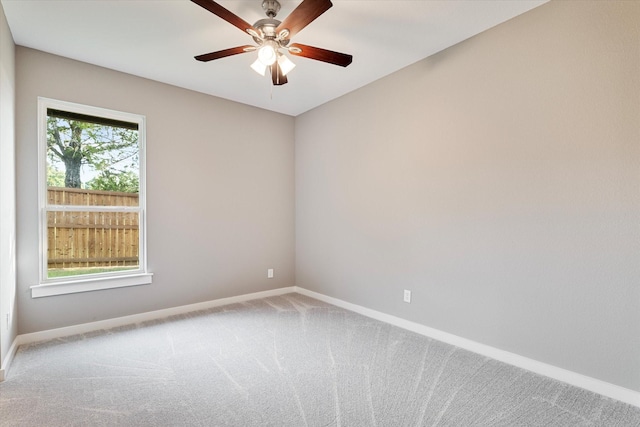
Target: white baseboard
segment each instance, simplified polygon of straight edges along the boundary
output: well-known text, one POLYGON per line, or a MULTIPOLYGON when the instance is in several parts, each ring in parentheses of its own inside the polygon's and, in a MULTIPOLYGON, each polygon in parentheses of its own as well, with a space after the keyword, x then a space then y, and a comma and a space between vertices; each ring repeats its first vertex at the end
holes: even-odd
POLYGON ((9 368, 17 351, 19 345, 17 337, 13 342, 7 353, 5 358, 0 368, 0 382, 2 382, 6 379, 8 374, 9 368))
POLYGON ((464 349, 566 383, 636 406, 640 408, 640 392, 625 388, 590 377, 483 344, 426 326, 322 294, 293 286, 231 297, 121 317, 21 335, 16 337, 0 369, 0 382, 6 379, 10 365, 20 345, 57 338, 164 318, 175 315, 256 299, 296 292, 366 316, 464 349))
POLYGON ((361 306, 295 286, 294 288, 296 292, 360 314, 426 336, 505 363, 599 394, 640 408, 640 392, 629 389, 581 374, 483 344, 445 332, 361 306))
POLYGON ((295 292, 294 287, 286 287, 277 289, 236 296, 175 307, 148 312, 104 320, 92 322, 60 328, 19 335, 17 335, 15 342, 18 346, 26 344, 90 332, 98 330, 106 329, 169 317, 170 316, 206 309, 214 307, 285 294, 295 292))

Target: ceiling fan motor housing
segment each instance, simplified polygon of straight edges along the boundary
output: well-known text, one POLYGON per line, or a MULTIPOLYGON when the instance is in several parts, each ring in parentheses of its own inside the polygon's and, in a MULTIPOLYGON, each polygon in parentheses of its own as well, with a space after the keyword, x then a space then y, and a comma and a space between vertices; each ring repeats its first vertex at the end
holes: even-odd
POLYGON ((260 31, 265 38, 275 38, 276 34, 275 30, 281 22, 278 20, 270 18, 262 19, 255 22, 254 27, 260 31))
POLYGON ((261 33, 262 37, 257 37, 254 35, 252 35, 254 41, 260 45, 266 40, 273 40, 277 42, 282 47, 286 46, 289 42, 288 35, 288 31, 281 31, 281 34, 277 34, 276 31, 277 27, 281 24, 281 21, 271 18, 265 18, 267 19, 262 19, 255 22, 254 27, 256 29, 261 33))

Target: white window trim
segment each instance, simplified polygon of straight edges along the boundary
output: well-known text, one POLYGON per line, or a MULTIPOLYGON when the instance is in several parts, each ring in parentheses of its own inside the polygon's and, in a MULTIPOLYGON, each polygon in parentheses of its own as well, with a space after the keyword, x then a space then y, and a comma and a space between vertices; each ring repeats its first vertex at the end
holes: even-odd
POLYGON ((38 97, 38 199, 39 221, 39 284, 31 286, 32 298, 67 294, 148 284, 152 283, 152 274, 147 270, 146 243, 146 137, 145 116, 46 98, 38 97), (47 109, 55 109, 134 123, 138 123, 140 189, 138 207, 78 206, 63 206, 47 207, 47 198, 46 169, 47 147, 47 109), (84 211, 139 211, 139 269, 110 273, 49 279, 47 269, 47 210, 84 211))

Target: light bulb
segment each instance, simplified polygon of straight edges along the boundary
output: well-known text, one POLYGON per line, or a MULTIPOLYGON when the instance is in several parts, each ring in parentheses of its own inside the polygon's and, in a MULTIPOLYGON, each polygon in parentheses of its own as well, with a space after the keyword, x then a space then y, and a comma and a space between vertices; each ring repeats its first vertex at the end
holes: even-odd
POLYGON ((282 72, 282 74, 286 76, 296 65, 291 61, 290 62, 289 58, 282 54, 278 54, 278 63, 282 72))
POLYGON ((251 68, 261 75, 264 76, 267 68, 267 66, 263 64, 260 60, 261 59, 256 59, 251 66, 251 68))
POLYGON ((261 62, 266 66, 270 66, 275 62, 277 58, 275 43, 268 39, 258 51, 258 57, 261 62))

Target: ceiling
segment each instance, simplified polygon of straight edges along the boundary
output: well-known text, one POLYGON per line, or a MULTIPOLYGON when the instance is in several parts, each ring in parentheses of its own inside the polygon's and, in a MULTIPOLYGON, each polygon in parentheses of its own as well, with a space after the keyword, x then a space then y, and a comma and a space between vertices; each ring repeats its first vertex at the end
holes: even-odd
MULTIPOLYGON (((295 116, 374 81, 542 4, 548 0, 443 0, 333 0, 334 6, 293 37, 292 41, 354 55, 353 63, 345 68, 300 57, 289 56, 297 66, 288 76, 289 84, 273 88, 269 76, 262 77, 249 68, 257 53, 246 53, 205 63, 194 60, 195 55, 253 43, 251 37, 230 24, 188 0, 1 0, 15 43, 20 45, 285 114, 295 116)), ((220 4, 250 23, 266 17, 261 8, 262 0, 218 0, 220 4)), ((301 1, 280 0, 282 8, 277 17, 282 21, 301 1)))

